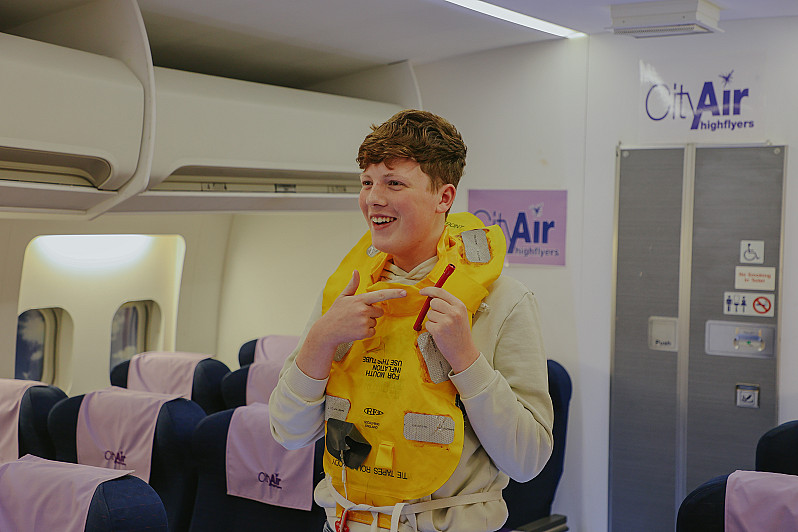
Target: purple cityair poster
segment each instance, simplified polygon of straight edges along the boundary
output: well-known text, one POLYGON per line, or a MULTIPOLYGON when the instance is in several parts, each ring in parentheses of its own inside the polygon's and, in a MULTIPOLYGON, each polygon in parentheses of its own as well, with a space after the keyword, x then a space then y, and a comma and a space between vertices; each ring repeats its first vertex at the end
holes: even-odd
POLYGON ((514 264, 529 264, 559 266, 565 266, 567 198, 567 191, 561 190, 469 190, 468 203, 468 210, 479 218, 487 225, 498 225, 503 229, 507 243, 507 262, 514 264))

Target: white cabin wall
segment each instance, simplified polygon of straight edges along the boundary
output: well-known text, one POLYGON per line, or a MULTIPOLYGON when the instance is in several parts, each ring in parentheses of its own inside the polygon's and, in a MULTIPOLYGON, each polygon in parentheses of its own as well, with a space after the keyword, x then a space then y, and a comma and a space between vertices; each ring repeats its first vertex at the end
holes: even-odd
MULTIPOLYGON (((111 294, 98 283, 79 298, 62 299, 54 293, 51 299, 44 290, 30 296, 22 305, 63 307, 72 319, 73 331, 66 331, 71 337, 71 348, 67 349, 72 374, 57 376, 57 383, 71 396, 109 385, 108 366, 110 346, 111 319, 119 304, 119 299, 155 299, 161 308, 163 348, 215 354, 222 270, 227 239, 231 222, 231 215, 214 214, 210 215, 169 215, 123 216, 107 215, 91 222, 69 218, 38 218, 27 216, 18 219, 0 218, 0 277, 3 281, 0 288, 0 337, 9 350, 0 354, 0 377, 14 377, 14 350, 23 261, 27 245, 35 236, 55 234, 155 234, 182 235, 186 247, 177 310, 169 299, 174 293, 174 287, 154 277, 151 281, 138 275, 140 290, 134 291, 118 286, 111 294)), ((159 266, 171 275, 178 264, 168 263, 159 266)), ((153 272, 159 268, 152 264, 153 272)))
POLYGON ((175 215, 172 223, 179 226, 164 230, 168 234, 180 234, 186 239, 186 255, 181 283, 180 300, 175 345, 178 351, 205 353, 218 356, 217 346, 219 317, 224 267, 226 256, 225 252, 231 228, 233 216, 226 214, 209 214, 200 216, 175 215))
MULTIPOLYGON (((279 212, 256 214, 241 214, 234 216, 226 256, 220 312, 218 348, 219 358, 232 369, 239 368, 237 356, 239 348, 244 342, 262 336, 273 334, 300 335, 327 278, 367 229, 356 199, 352 198, 352 212, 279 212)), ((364 137, 368 130, 368 124, 364 124, 364 137)), ((354 156, 356 146, 351 149, 354 156)))

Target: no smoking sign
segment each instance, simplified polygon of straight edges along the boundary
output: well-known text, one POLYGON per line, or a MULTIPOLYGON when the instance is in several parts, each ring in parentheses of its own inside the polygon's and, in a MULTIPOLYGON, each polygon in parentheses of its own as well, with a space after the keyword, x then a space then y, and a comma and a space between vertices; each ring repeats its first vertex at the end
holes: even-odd
POLYGON ((724 292, 723 303, 723 314, 728 315, 769 317, 773 317, 775 312, 774 294, 770 293, 740 292, 724 292))

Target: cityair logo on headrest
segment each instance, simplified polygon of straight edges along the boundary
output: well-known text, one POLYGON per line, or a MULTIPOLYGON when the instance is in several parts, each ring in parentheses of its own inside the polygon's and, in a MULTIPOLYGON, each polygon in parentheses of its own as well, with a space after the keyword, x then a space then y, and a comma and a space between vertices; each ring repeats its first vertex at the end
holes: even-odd
POLYGON ((748 104, 752 94, 751 88, 736 83, 734 70, 720 72, 715 79, 706 80, 699 84, 688 84, 681 82, 666 83, 661 81, 650 82, 650 86, 646 92, 644 102, 646 116, 652 121, 658 122, 667 120, 682 121, 689 130, 714 132, 719 131, 734 131, 749 130, 755 127, 748 104))
POLYGON ((113 464, 112 467, 115 468, 118 466, 123 467, 127 467, 125 462, 126 458, 124 451, 121 450, 116 452, 109 450, 104 452, 104 457, 107 462, 111 462, 113 464))
POLYGON ((263 472, 259 472, 258 477, 258 482, 268 484, 268 486, 273 488, 282 489, 282 487, 280 484, 282 480, 277 472, 270 474, 263 472))

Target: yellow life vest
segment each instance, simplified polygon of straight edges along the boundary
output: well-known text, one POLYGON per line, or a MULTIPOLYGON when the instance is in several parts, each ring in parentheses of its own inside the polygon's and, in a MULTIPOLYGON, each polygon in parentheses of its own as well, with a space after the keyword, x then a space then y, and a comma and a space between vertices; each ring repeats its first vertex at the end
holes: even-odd
MULTIPOLYGON (((418 293, 422 288, 434 285, 448 264, 455 264, 455 270, 443 287, 463 302, 468 309, 470 322, 488 291, 487 287, 500 275, 506 247, 504 236, 499 226, 485 227, 479 219, 467 212, 448 215, 445 229, 437 245, 437 262, 428 276, 413 286, 379 280, 390 256, 371 247, 370 233, 366 233, 328 280, 323 296, 322 312, 326 312, 349 281, 355 268, 362 274, 357 293, 390 288, 405 288, 407 297, 379 302, 385 313, 378 320, 373 337, 340 347, 332 366, 326 392, 325 428, 328 452, 324 452, 324 468, 335 490, 355 504, 380 507, 429 496, 448 480, 459 463, 464 441, 464 424, 455 387, 448 378, 450 368, 425 329, 418 333, 412 328, 426 298, 418 293), (331 455, 331 439, 345 437, 353 453, 365 449, 368 454, 343 471, 346 454, 331 455), (354 429, 351 434, 340 435, 340 420, 354 429)), ((371 516, 359 517, 350 514, 350 519, 370 523, 371 516)))

